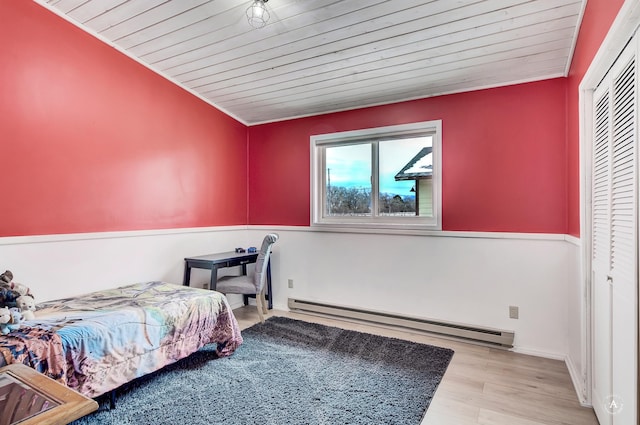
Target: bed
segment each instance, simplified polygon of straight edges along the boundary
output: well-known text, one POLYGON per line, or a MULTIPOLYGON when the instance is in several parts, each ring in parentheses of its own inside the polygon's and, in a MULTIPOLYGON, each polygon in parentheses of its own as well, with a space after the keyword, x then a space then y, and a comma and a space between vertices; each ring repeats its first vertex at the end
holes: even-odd
POLYGON ((191 354, 207 344, 215 343, 218 357, 230 356, 242 342, 242 337, 235 317, 225 297, 218 292, 161 282, 147 282, 91 293, 86 295, 38 304, 35 320, 24 322, 20 329, 0 337, 0 364, 23 363, 88 397, 95 398, 137 378, 160 369, 191 354))

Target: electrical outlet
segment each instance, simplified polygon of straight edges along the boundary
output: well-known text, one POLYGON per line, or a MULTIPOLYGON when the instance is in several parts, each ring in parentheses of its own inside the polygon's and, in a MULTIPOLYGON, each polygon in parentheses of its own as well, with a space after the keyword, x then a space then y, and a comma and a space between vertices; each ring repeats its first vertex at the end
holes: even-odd
POLYGON ((293 288, 293 279, 288 279, 288 288, 293 288))
POLYGON ((517 306, 509 306, 509 317, 512 319, 518 319, 519 317, 519 307, 517 306))

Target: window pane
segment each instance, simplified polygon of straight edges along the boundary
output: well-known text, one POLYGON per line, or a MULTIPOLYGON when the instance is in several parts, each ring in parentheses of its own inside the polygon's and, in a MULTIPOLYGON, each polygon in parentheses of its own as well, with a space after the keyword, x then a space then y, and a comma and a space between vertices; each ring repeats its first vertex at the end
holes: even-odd
POLYGON ((326 168, 325 173, 326 203, 324 211, 324 216, 371 216, 371 144, 363 144, 332 147, 325 147, 325 154, 326 168))
POLYGON ((311 135, 311 224, 325 230, 348 229, 387 229, 391 231, 428 231, 441 229, 441 162, 442 122, 438 120, 315 135, 311 135))
POLYGON ((433 217, 433 196, 432 183, 433 179, 432 136, 427 136, 418 138, 386 140, 379 142, 379 216, 414 216, 433 217))

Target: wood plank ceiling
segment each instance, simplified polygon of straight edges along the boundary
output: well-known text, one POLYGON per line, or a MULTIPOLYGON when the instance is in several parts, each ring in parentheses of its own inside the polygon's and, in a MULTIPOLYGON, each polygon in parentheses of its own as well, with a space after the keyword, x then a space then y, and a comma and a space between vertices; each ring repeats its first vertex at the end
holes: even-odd
POLYGON ((35 0, 43 5, 244 123, 249 125, 360 107, 564 76, 568 71, 585 0, 271 0, 266 4, 272 18, 263 29, 254 29, 248 24, 245 13, 251 0, 35 0))

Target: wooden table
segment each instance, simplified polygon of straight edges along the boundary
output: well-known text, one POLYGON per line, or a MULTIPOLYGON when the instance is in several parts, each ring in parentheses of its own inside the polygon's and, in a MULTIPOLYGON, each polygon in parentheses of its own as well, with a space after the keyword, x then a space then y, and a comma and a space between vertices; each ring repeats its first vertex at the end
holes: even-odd
POLYGON ((76 392, 23 364, 11 364, 0 369, 0 425, 56 425, 67 424, 98 409, 97 402, 76 392))

